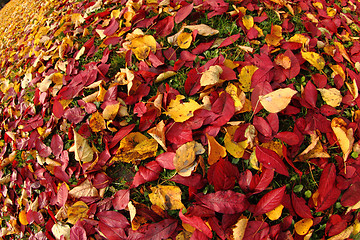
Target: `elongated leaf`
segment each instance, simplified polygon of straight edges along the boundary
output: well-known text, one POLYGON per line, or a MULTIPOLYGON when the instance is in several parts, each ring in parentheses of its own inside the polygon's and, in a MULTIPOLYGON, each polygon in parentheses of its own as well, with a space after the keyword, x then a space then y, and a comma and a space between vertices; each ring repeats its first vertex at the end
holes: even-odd
POLYGON ((209 229, 208 225, 206 225, 205 221, 199 217, 195 216, 185 216, 180 209, 179 216, 183 223, 184 223, 188 224, 204 233, 207 237, 212 238, 212 233, 211 229, 209 229))
POLYGON ((262 166, 269 169, 273 169, 280 174, 287 176, 289 176, 288 170, 287 169, 284 163, 277 153, 269 149, 259 146, 257 146, 255 151, 257 160, 264 165, 262 166))
POLYGON ((247 209, 249 205, 249 204, 245 196, 245 195, 229 190, 227 191, 219 191, 205 195, 201 196, 199 200, 206 207, 210 209, 220 213, 231 214, 240 213, 247 209))
POLYGON ((336 168, 334 164, 332 163, 328 163, 330 164, 327 164, 322 173, 320 179, 318 191, 320 196, 326 196, 326 195, 334 186, 336 178, 336 168))
POLYGON ((255 208, 254 215, 257 216, 263 214, 272 210, 279 205, 280 205, 281 202, 285 193, 286 187, 287 186, 282 186, 284 187, 281 187, 271 191, 263 196, 257 204, 255 208))
POLYGON ((178 224, 177 220, 173 219, 166 219, 156 223, 150 224, 143 238, 142 239, 156 240, 161 239, 166 239, 170 237, 176 229, 178 224))
POLYGON ((114 211, 103 211, 105 212, 100 212, 96 215, 99 219, 100 221, 106 225, 111 228, 125 228, 129 226, 129 223, 125 216, 118 212, 114 211))
POLYGON ((294 192, 293 191, 291 196, 292 204, 292 205, 295 211, 300 217, 305 218, 313 218, 311 212, 310 208, 307 205, 305 199, 301 198, 296 196, 294 192))

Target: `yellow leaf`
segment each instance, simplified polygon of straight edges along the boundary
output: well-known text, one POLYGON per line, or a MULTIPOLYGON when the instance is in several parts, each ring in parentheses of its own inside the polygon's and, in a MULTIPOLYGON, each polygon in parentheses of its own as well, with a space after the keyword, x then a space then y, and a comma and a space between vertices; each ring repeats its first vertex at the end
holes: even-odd
POLYGON ((170 186, 158 185, 156 186, 151 188, 152 193, 149 194, 149 197, 152 204, 155 205, 159 206, 161 209, 166 210, 177 210, 181 209, 185 207, 181 201, 181 195, 182 193, 180 188, 176 186, 170 186))
POLYGON ((181 32, 177 39, 177 43, 180 48, 182 49, 186 49, 190 47, 192 40, 192 33, 182 32, 181 32))
POLYGON ((21 210, 23 211, 20 211, 19 216, 19 220, 22 225, 27 225, 29 224, 27 220, 27 214, 25 210, 21 210))
POLYGON ((306 219, 303 219, 295 223, 294 227, 297 234, 301 235, 305 235, 309 230, 310 228, 313 224, 313 220, 309 218, 304 218, 306 219))
POLYGON ((317 69, 319 70, 319 71, 323 69, 325 65, 325 61, 323 57, 317 53, 313 52, 305 52, 301 51, 302 57, 306 60, 317 69))
POLYGON ((265 38, 266 43, 269 45, 273 46, 277 46, 279 45, 281 40, 283 39, 282 34, 282 27, 278 25, 273 25, 271 28, 271 34, 267 34, 265 38))
POLYGON ((230 94, 233 100, 234 100, 235 110, 236 112, 240 111, 243 107, 245 103, 246 99, 246 95, 245 94, 241 89, 234 85, 235 84, 230 83, 226 88, 225 91, 230 94))
POLYGON ((347 129, 347 125, 343 119, 337 117, 332 119, 331 123, 331 127, 337 139, 341 149, 343 153, 343 158, 345 162, 352 150, 354 141, 353 130, 352 128, 347 129))
POLYGON ((158 76, 155 80, 154 82, 157 83, 161 82, 167 79, 168 78, 169 78, 176 75, 176 72, 172 71, 168 71, 164 72, 158 75, 158 76))
POLYGON ((138 132, 134 132, 129 134, 124 138, 120 141, 120 145, 117 151, 115 156, 113 157, 112 161, 120 161, 130 163, 134 163, 151 157, 155 157, 157 152, 158 144, 155 139, 149 139, 142 134, 138 132))
POLYGON ((150 35, 142 35, 144 36, 137 37, 133 39, 131 39, 131 43, 130 43, 129 47, 133 52, 138 60, 145 60, 148 56, 151 50, 154 54, 156 51, 156 41, 154 37, 150 35))
POLYGON ((241 69, 239 76, 240 88, 245 92, 249 92, 251 91, 250 86, 251 88, 251 80, 254 73, 254 72, 259 68, 253 65, 249 65, 251 66, 246 66, 241 69))
POLYGON ((287 107, 290 102, 292 97, 297 93, 297 91, 290 88, 283 88, 274 91, 265 95, 259 97, 260 102, 265 109, 271 113, 276 113, 281 111, 287 107))
POLYGON ((346 77, 345 73, 343 69, 340 65, 335 65, 329 64, 330 68, 334 71, 333 72, 331 76, 334 78, 336 75, 340 75, 340 76, 344 81, 346 78, 346 77))
POLYGON ((236 158, 241 158, 243 155, 247 146, 248 146, 247 140, 239 142, 234 142, 233 139, 236 129, 240 126, 230 126, 226 128, 227 132, 224 138, 224 144, 226 149, 230 154, 236 158))
POLYGON ((275 63, 280 66, 284 68, 285 69, 289 69, 291 66, 291 59, 287 56, 283 54, 279 54, 275 59, 275 63))
POLYGON ((354 100, 359 96, 359 92, 357 84, 355 80, 352 83, 346 82, 345 83, 349 90, 349 91, 352 95, 354 100))
POLYGON ((84 163, 91 162, 93 159, 93 155, 94 153, 92 149, 88 144, 86 139, 79 134, 74 130, 74 134, 75 152, 75 159, 80 162, 84 163))
POLYGON ((282 214, 282 211, 284 207, 281 203, 279 206, 278 206, 274 209, 266 213, 267 217, 271 220, 274 221, 280 218, 282 214))
POLYGON ((247 226, 248 220, 248 218, 244 216, 241 216, 238 220, 234 227, 235 228, 232 228, 233 233, 232 234, 233 240, 242 240, 244 238, 245 232, 247 226))
POLYGON ((223 70, 219 65, 214 65, 216 66, 210 66, 208 70, 205 71, 202 75, 200 79, 200 85, 202 86, 206 86, 215 84, 219 82, 220 80, 219 78, 223 70))
POLYGON ((341 54, 348 62, 352 63, 352 62, 345 48, 342 43, 336 41, 336 42, 333 43, 338 47, 341 54))
POLYGON ((92 114, 92 116, 89 121, 90 128, 91 128, 93 132, 99 132, 105 129, 106 127, 105 121, 102 115, 97 111, 96 112, 92 114))
POLYGON ((335 8, 327 7, 326 11, 327 9, 327 15, 330 17, 334 17, 335 16, 337 11, 336 10, 335 8))
POLYGON ((337 107, 340 106, 341 100, 342 102, 342 97, 341 93, 338 89, 334 88, 331 88, 327 89, 323 88, 321 89, 317 89, 319 90, 321 95, 323 99, 326 103, 327 104, 333 107, 337 107))
POLYGON ((192 172, 195 168, 197 166, 196 157, 196 156, 205 152, 205 150, 201 144, 194 141, 191 141, 186 143, 182 145, 176 150, 176 154, 173 160, 173 161, 175 168, 179 175, 186 177, 190 176, 192 172))
POLYGON ((208 161, 209 165, 211 165, 217 162, 220 158, 224 158, 227 154, 226 152, 226 148, 221 145, 217 142, 213 136, 208 136, 210 135, 206 134, 208 141, 208 161))
POLYGON ((295 35, 291 37, 288 41, 289 42, 294 42, 304 44, 308 44, 310 40, 309 38, 304 36, 305 35, 299 34, 295 34, 295 35))
POLYGON ((323 9, 323 4, 320 2, 315 2, 314 1, 313 6, 319 9, 323 9))
POLYGON ((360 223, 358 219, 355 219, 353 226, 354 228, 352 234, 355 235, 359 233, 360 231, 360 223))
POLYGON ((103 118, 106 120, 114 120, 114 119, 118 113, 120 108, 120 102, 113 104, 111 104, 107 105, 104 110, 103 113, 103 118))
POLYGON ((309 146, 301 153, 297 156, 296 161, 301 161, 303 162, 309 159, 314 158, 330 158, 330 155, 326 152, 325 152, 321 143, 319 140, 320 140, 319 136, 317 136, 314 134, 310 134, 311 140, 311 142, 309 146))
POLYGON ((182 104, 181 100, 185 99, 185 97, 181 95, 177 95, 175 100, 173 99, 168 106, 167 111, 165 111, 165 114, 169 115, 176 122, 183 122, 187 120, 193 116, 193 112, 196 110, 201 108, 201 105, 200 105, 196 102, 190 98, 189 102, 183 102, 182 104))
POLYGON ((85 22, 85 20, 80 13, 75 13, 71 15, 71 22, 76 25, 74 26, 77 27, 81 25, 81 24, 85 22))
POLYGON ((242 22, 243 24, 247 30, 251 29, 254 25, 254 21, 252 16, 250 15, 246 15, 242 17, 242 22))
POLYGON ((89 208, 86 203, 83 202, 83 201, 79 201, 75 203, 70 207, 69 207, 67 212, 68 218, 67 222, 74 225, 79 220, 87 217, 87 212, 89 209, 89 208))

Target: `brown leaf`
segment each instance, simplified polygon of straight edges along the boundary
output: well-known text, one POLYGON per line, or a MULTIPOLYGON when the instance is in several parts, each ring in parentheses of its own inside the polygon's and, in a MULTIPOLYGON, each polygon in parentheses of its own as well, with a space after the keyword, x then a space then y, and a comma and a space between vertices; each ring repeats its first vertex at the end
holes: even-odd
POLYGON ((105 121, 102 115, 97 111, 96 112, 92 114, 92 116, 89 121, 90 128, 91 128, 93 132, 99 132, 105 129, 106 127, 105 121))

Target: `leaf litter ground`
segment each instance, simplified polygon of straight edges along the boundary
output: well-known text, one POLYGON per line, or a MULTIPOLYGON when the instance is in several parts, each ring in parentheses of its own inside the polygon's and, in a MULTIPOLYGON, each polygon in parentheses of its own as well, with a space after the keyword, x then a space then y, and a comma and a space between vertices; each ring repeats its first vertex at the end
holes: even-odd
POLYGON ((360 116, 358 87, 360 83, 359 2, 354 0, 332 1, 231 1, 215 0, 174 1, 170 0, 126 1, 22 1, 13 0, 0 11, 1 121, 0 157, 1 207, 1 237, 8 239, 297 239, 359 239, 360 178, 359 137, 360 116))

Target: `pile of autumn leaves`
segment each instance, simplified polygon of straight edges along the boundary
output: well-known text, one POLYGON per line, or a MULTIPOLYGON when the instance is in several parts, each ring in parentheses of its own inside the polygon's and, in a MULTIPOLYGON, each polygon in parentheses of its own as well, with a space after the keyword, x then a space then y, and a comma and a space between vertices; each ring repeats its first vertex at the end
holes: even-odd
POLYGON ((358 100, 359 45, 352 35, 358 25, 351 17, 359 5, 353 1, 342 2, 343 11, 338 5, 320 1, 291 3, 283 1, 236 1, 229 3, 221 0, 195 1, 97 1, 49 3, 39 10, 48 16, 37 15, 32 24, 20 29, 10 23, 6 31, 14 32, 14 38, 4 39, 1 51, 2 81, 1 85, 2 113, 1 149, 2 236, 20 235, 34 239, 86 239, 90 236, 111 239, 209 239, 216 236, 222 239, 306 239, 323 234, 334 239, 344 239, 359 233, 360 225, 356 215, 359 203, 360 180, 355 177, 358 167, 355 155, 360 153, 357 142, 359 111, 354 111, 353 122, 339 116, 343 106, 354 107, 358 100), (274 186, 294 173, 303 178, 304 173, 319 185, 305 201, 303 194, 285 186, 274 186), (225 15, 235 21, 240 32, 224 38, 217 37, 220 31, 198 21, 205 16, 209 19, 225 15), (266 12, 271 12, 284 22, 280 25, 273 24, 265 35, 259 25, 268 19, 266 12), (294 33, 293 16, 302 14, 307 31, 294 33), (124 63, 114 76, 108 76, 114 55, 119 55, 124 63), (295 85, 303 73, 317 76, 302 85, 295 85), (216 50, 228 53, 228 58, 220 54, 210 60, 204 53, 216 50), (296 121, 284 131, 283 117, 296 121), (335 165, 326 149, 329 146, 335 148, 335 165), (347 208, 335 213, 334 206, 336 202, 347 208), (116 175, 109 173, 116 168, 128 170, 116 175), (328 26, 322 26, 316 16, 330 22, 328 26), (340 35, 337 30, 346 21, 352 29, 343 27, 340 35), (174 81, 184 81, 183 85, 175 89, 174 81), (351 43, 351 50, 346 49, 341 41, 351 43), (186 80, 179 77, 180 71, 186 71, 186 80), (131 181, 121 182, 129 172, 131 181), (334 79, 334 84, 327 84, 327 77, 334 79), (322 168, 316 180, 312 174, 322 168), (331 44, 331 34, 338 39, 331 44), (93 57, 101 51, 101 59, 93 57), (327 68, 330 57, 335 59, 327 68), (304 142, 304 135, 309 135, 309 140, 304 142), (304 116, 297 116, 306 108, 304 116))

